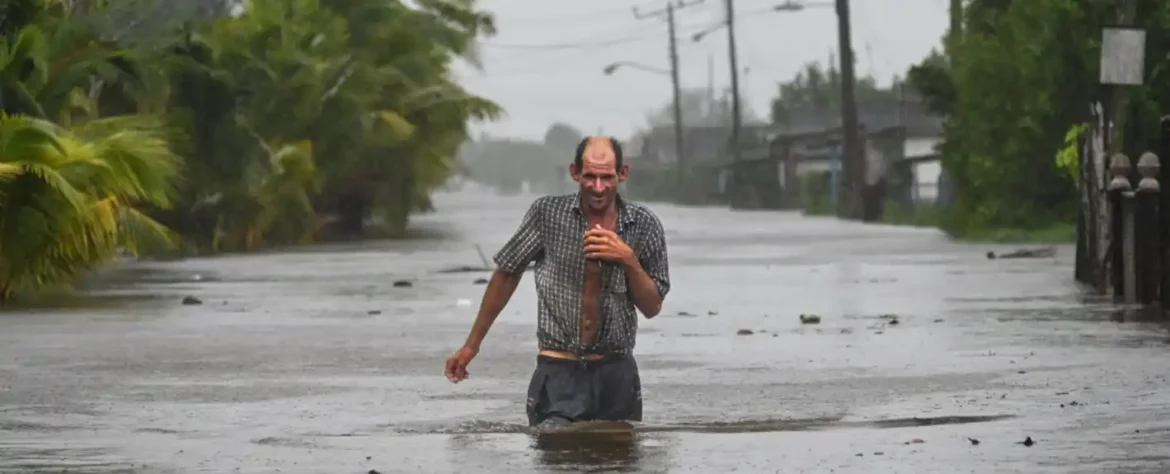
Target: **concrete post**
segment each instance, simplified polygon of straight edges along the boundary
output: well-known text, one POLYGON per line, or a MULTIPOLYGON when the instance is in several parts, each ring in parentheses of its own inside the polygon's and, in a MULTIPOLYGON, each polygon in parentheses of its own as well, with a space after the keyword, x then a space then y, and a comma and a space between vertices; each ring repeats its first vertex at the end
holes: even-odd
POLYGON ((1141 282, 1139 296, 1142 304, 1148 305, 1160 300, 1160 290, 1162 282, 1162 264, 1160 208, 1160 185, 1158 178, 1160 171, 1160 160, 1153 152, 1146 152, 1141 155, 1137 164, 1137 169, 1141 177, 1137 187, 1136 238, 1138 242, 1139 254, 1136 258, 1140 272, 1141 282))
POLYGON ((1138 186, 1138 192, 1160 192, 1160 184, 1157 178, 1160 172, 1160 161, 1158 156, 1151 152, 1146 152, 1141 155, 1137 165, 1137 169, 1141 177, 1138 186))
POLYGON ((1132 168, 1130 159, 1122 153, 1112 155, 1110 162, 1110 173, 1112 177, 1107 188, 1111 211, 1110 261, 1112 281, 1115 299, 1124 295, 1124 302, 1129 303, 1136 302, 1136 273, 1133 268, 1134 252, 1132 236, 1133 222, 1132 214, 1133 188, 1129 178, 1132 168))

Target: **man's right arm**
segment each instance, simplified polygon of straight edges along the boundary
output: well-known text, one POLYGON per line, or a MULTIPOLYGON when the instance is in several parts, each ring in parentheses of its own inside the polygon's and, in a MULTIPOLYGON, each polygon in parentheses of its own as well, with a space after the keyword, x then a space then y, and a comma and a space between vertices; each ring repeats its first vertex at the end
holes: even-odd
POLYGON ((487 286, 476 318, 469 335, 465 343, 465 347, 470 347, 477 351, 497 317, 506 306, 522 278, 523 271, 516 273, 510 273, 499 270, 495 270, 487 286))
POLYGON ((503 311, 521 280, 524 273, 530 263, 541 257, 544 250, 543 243, 540 233, 540 208, 541 200, 537 200, 529 209, 516 232, 494 257, 497 267, 487 285, 475 322, 464 345, 477 351, 497 317, 503 311))

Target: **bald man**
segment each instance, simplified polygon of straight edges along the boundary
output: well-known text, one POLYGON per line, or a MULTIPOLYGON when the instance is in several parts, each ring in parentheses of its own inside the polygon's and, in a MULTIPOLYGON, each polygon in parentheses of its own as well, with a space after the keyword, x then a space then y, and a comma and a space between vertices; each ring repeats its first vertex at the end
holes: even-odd
POLYGON ((497 268, 488 284, 476 319, 464 345, 446 361, 446 377, 456 383, 468 378, 467 366, 476 355, 494 320, 505 307, 530 263, 535 263, 535 283, 538 296, 538 352, 535 370, 528 388, 527 413, 530 426, 553 427, 579 421, 642 421, 641 379, 633 356, 638 320, 635 308, 649 319, 657 315, 670 288, 666 243, 661 222, 648 208, 622 199, 617 186, 629 176, 619 142, 611 137, 595 136, 583 139, 568 170, 580 189, 575 194, 537 198, 524 216, 517 231, 494 257, 497 268))

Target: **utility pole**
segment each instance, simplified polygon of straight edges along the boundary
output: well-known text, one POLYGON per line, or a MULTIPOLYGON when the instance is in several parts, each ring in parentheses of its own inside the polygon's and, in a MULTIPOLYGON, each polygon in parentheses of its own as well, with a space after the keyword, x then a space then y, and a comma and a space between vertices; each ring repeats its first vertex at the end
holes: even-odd
MULTIPOLYGON (((733 0, 725 0, 726 27, 728 35, 728 47, 732 102, 732 126, 730 143, 733 159, 738 164, 741 160, 741 150, 740 135, 742 123, 741 105, 739 85, 739 72, 736 43, 735 22, 735 14, 733 0)), ((733 175, 734 183, 738 184, 741 180, 738 167, 733 175)))
POLYGON ((837 205, 837 213, 840 218, 872 220, 878 216, 866 216, 864 210, 864 199, 868 193, 862 192, 865 188, 865 169, 866 165, 860 141, 855 93, 854 57, 851 45, 851 27, 849 5, 849 0, 836 0, 836 7, 838 18, 838 32, 841 79, 841 108, 843 133, 842 156, 843 154, 842 178, 839 182, 840 190, 837 205))
POLYGON ((665 16, 668 24, 670 68, 671 72, 673 99, 674 127, 677 166, 676 199, 682 199, 685 187, 686 167, 689 161, 689 153, 685 146, 684 140, 681 101, 681 87, 679 73, 679 63, 677 49, 677 39, 675 15, 676 9, 686 8, 701 3, 703 0, 694 0, 687 2, 680 0, 672 1, 668 0, 665 8, 643 14, 638 11, 637 7, 633 7, 633 13, 636 19, 644 19, 665 16))
MULTIPOLYGON (((1126 126, 1129 97, 1127 88, 1115 85, 1108 85, 1109 101, 1107 115, 1109 119, 1106 132, 1105 147, 1109 157, 1116 153, 1124 153, 1124 130, 1126 126)), ((1123 0, 1118 3, 1114 23, 1119 26, 1132 26, 1137 18, 1137 0, 1123 0)))
POLYGON ((714 86, 714 56, 709 54, 708 56, 707 73, 707 105, 708 111, 706 112, 710 118, 712 116, 717 116, 714 108, 716 101, 714 86))

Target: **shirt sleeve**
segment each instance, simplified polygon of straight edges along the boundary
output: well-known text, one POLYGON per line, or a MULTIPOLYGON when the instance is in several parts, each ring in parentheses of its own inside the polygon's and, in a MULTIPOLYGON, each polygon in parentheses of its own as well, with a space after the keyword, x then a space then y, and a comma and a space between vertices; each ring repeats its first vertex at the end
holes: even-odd
POLYGON ((544 249, 540 231, 541 223, 541 206, 542 200, 536 200, 524 216, 518 229, 506 244, 495 254, 493 259, 498 269, 507 273, 514 273, 523 272, 531 262, 539 258, 542 254, 544 249))
POLYGON ((661 297, 665 298, 671 287, 670 280, 667 247, 663 227, 657 216, 647 210, 649 216, 647 232, 644 236, 644 243, 639 261, 643 269, 655 283, 661 297))

